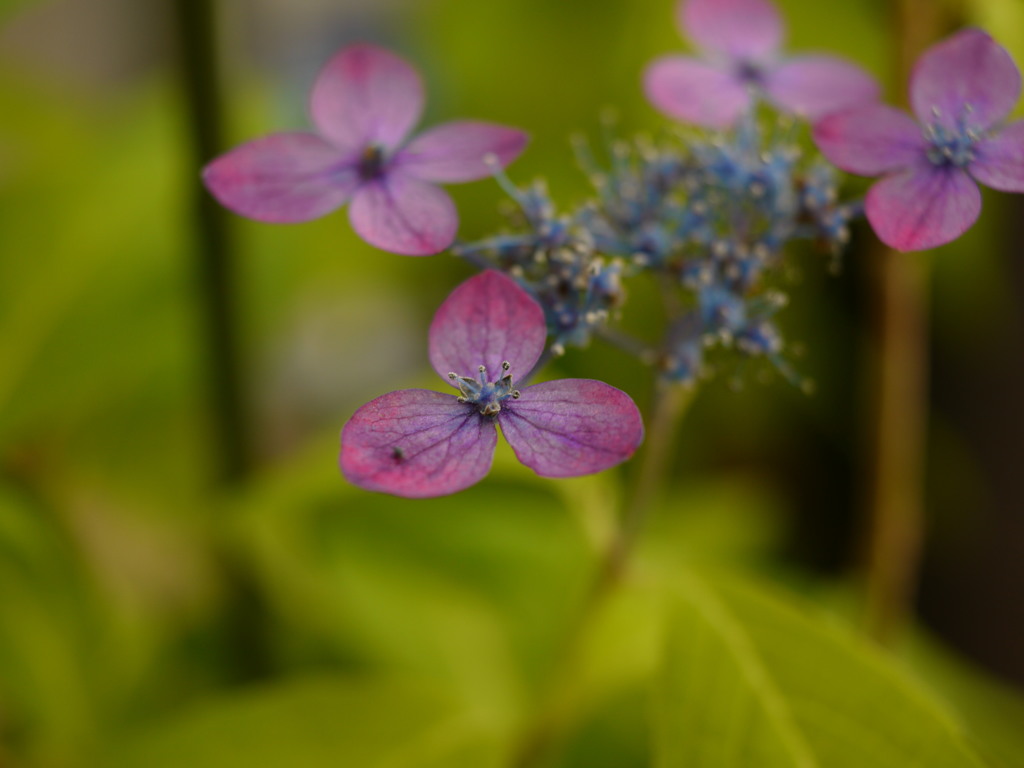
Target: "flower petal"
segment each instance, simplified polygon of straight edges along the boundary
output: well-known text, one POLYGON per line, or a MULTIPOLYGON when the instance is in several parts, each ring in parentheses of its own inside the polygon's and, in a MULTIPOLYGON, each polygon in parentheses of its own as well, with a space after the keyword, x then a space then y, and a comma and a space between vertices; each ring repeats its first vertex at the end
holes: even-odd
POLYGON ((362 184, 354 196, 350 210, 350 221, 357 234, 369 243, 383 250, 405 255, 420 256, 435 254, 446 249, 454 240, 458 225, 457 213, 453 202, 446 192, 436 186, 399 173, 390 173, 383 178, 362 184))
POLYGON ((883 179, 871 187, 866 198, 866 211, 867 217, 878 237, 889 246, 901 251, 923 250, 947 243, 957 238, 971 226, 980 214, 981 198, 977 185, 963 170, 953 167, 936 167, 924 160, 913 167, 883 179))
POLYGON ((862 175, 874 175, 911 166, 925 156, 926 146, 920 126, 906 113, 890 106, 876 104, 858 107, 828 115, 814 125, 813 137, 818 147, 828 160, 845 171, 862 175))
POLYGON ((710 53, 723 54, 734 60, 760 60, 770 56, 777 51, 781 44, 784 32, 781 18, 773 4, 767 0, 683 0, 678 7, 678 19, 684 34, 702 49, 710 53))
POLYGON ((221 204, 239 214, 255 220, 276 223, 302 222, 320 217, 344 204, 352 195, 358 182, 355 172, 338 149, 311 133, 278 133, 246 143, 213 160, 203 171, 203 182, 221 204))
POLYGON ((692 58, 677 56, 668 56, 656 60, 649 65, 644 76, 644 87, 647 97, 656 108, 674 119, 711 128, 727 128, 749 107, 751 100, 747 86, 736 76, 712 65, 692 58))
POLYGON ((1010 192, 1024 192, 1024 121, 1016 121, 1009 124, 997 134, 978 143, 975 148, 975 159, 968 168, 971 175, 981 183, 998 190, 1010 192))
POLYGON ((513 378, 520 378, 529 373, 543 352, 546 338, 546 325, 543 311, 538 303, 512 279, 496 271, 488 270, 464 282, 451 293, 435 314, 429 333, 429 354, 432 367, 447 381, 447 373, 454 372, 460 376, 476 377, 480 365, 485 365, 490 382, 501 377, 502 361, 511 362, 513 378))
POLYGON ((393 164, 404 172, 424 180, 434 182, 466 182, 494 175, 494 169, 483 160, 489 155, 495 156, 503 168, 519 156, 527 143, 527 135, 519 130, 499 125, 473 121, 460 121, 440 125, 417 136, 394 157, 393 164))
POLYGON ((932 110, 939 110, 938 121, 947 128, 956 128, 968 104, 972 110, 971 125, 979 129, 987 129, 1007 116, 1016 104, 1021 92, 1021 75, 1011 56, 984 31, 977 29, 966 29, 929 48, 916 63, 910 80, 910 100, 914 112, 922 123, 931 123, 936 119, 932 110))
POLYGON ((628 459, 643 440, 643 423, 636 405, 626 393, 602 382, 584 379, 564 379, 525 387, 518 400, 506 400, 498 418, 503 433, 521 462, 542 476, 555 477, 570 477, 598 472, 628 459))
POLYGON ((322 135, 346 151, 359 151, 370 145, 378 145, 388 151, 397 147, 411 130, 421 115, 424 102, 424 91, 420 76, 408 62, 387 50, 366 44, 350 46, 336 54, 320 72, 312 90, 310 108, 313 121, 322 135))
POLYGON ((879 86, 869 74, 857 66, 840 58, 821 55, 809 55, 789 59, 769 73, 766 78, 765 87, 771 99, 786 110, 803 116, 809 120, 813 121, 827 114, 861 104, 867 104, 877 100, 879 96, 879 86))
POLYGON ((358 409, 342 430, 340 466, 346 480, 362 488, 412 498, 432 497, 454 493, 474 484, 486 475, 490 468, 496 443, 496 430, 490 420, 483 418, 477 409, 457 401, 453 395, 418 389, 391 392, 376 399, 358 409))

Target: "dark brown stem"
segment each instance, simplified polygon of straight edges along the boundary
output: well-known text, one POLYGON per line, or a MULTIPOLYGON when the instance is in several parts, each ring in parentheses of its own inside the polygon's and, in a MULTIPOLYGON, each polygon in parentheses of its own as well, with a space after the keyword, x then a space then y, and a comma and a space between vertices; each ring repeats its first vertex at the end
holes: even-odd
MULTIPOLYGON (((185 177, 194 180, 188 187, 196 237, 193 243, 200 303, 203 316, 206 381, 216 457, 215 478, 219 486, 234 486, 244 480, 253 470, 253 455, 246 397, 242 385, 233 273, 235 246, 225 213, 200 184, 199 169, 223 149, 222 119, 218 94, 219 74, 213 0, 172 0, 178 43, 178 55, 189 148, 185 177)), ((248 682, 270 674, 270 653, 267 644, 267 618, 263 598, 249 568, 228 541, 218 541, 224 584, 225 671, 235 682, 248 682)))
POLYGON ((219 73, 213 3, 209 0, 173 0, 177 29, 179 62, 189 149, 185 178, 189 179, 190 207, 196 235, 193 244, 203 320, 210 422, 214 427, 219 481, 230 484, 243 479, 252 468, 251 436, 240 372, 240 354, 237 329, 235 292, 232 285, 235 247, 226 214, 200 184, 199 169, 224 149, 222 118, 218 95, 219 73))
MULTIPOLYGON (((881 644, 890 641, 911 612, 925 527, 924 484, 928 410, 928 306, 930 267, 927 254, 902 254, 880 245, 875 248, 872 292, 874 308, 873 335, 878 354, 873 389, 875 431, 871 438, 871 475, 865 567, 866 575, 866 632, 881 644)), ((939 4, 928 0, 901 0, 894 4, 893 28, 896 34, 895 82, 899 84, 895 100, 905 103, 905 91, 913 65, 920 53, 940 35, 942 28, 939 4)))
POLYGON ((872 477, 866 562, 866 630, 873 639, 886 644, 903 622, 912 605, 925 523, 923 494, 925 463, 927 412, 927 300, 929 277, 927 254, 901 254, 880 246, 876 251, 878 359, 876 387, 876 431, 872 441, 872 477))

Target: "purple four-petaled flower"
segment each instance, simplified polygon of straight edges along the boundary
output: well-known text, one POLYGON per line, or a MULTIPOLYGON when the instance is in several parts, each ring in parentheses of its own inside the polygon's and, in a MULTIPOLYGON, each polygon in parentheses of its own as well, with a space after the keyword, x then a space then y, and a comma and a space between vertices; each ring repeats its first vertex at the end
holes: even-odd
POLYGON ((459 220, 451 197, 434 184, 472 181, 493 174, 492 162, 504 166, 520 154, 528 137, 519 130, 483 122, 461 121, 440 125, 406 141, 421 114, 424 102, 423 84, 416 70, 394 53, 363 43, 340 51, 322 70, 311 93, 310 111, 318 133, 298 132, 274 134, 243 145, 215 159, 204 170, 203 179, 214 196, 229 209, 252 219, 275 223, 300 222, 318 218, 351 201, 350 218, 354 230, 370 244, 394 253, 417 256, 441 252, 453 242, 459 220))
POLYGON ((499 425, 520 461, 544 477, 570 477, 598 472, 628 459, 643 440, 643 425, 637 407, 627 394, 603 382, 583 379, 564 379, 515 388, 513 371, 529 374, 544 350, 546 335, 545 317, 539 304, 509 277, 489 270, 459 285, 438 309, 429 331, 429 355, 434 370, 459 391, 457 396, 421 389, 393 391, 359 408, 342 430, 340 466, 347 480, 363 488, 408 497, 430 497, 454 493, 478 482, 490 469, 499 425))
POLYGON ((681 0, 676 14, 682 31, 694 42, 704 55, 702 59, 680 56, 667 56, 654 61, 645 72, 644 85, 648 98, 657 108, 675 119, 712 128, 727 128, 752 105, 752 92, 763 96, 785 111, 814 120, 830 112, 878 99, 878 87, 874 80, 859 68, 839 58, 823 55, 805 55, 783 59, 778 56, 784 30, 781 18, 769 0, 681 0))
POLYGON ((870 188, 866 200, 866 215, 875 232, 885 244, 902 251, 922 250, 952 241, 968 229, 980 215, 981 197, 976 181, 1001 191, 1024 192, 1024 120, 1001 125, 1021 95, 1021 74, 1009 54, 984 31, 969 28, 928 49, 915 64, 910 83, 910 103, 917 121, 899 109, 883 105, 857 107, 826 117, 814 127, 814 139, 825 156, 841 169, 861 175, 886 175, 870 188))

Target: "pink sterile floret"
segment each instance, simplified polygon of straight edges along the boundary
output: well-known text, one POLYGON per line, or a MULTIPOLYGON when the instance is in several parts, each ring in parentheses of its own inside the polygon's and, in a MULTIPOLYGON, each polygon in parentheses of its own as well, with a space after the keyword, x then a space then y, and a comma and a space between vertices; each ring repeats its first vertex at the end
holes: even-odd
POLYGON ((901 110, 883 105, 860 106, 828 116, 814 126, 814 139, 825 156, 839 168, 861 175, 885 175, 868 192, 865 206, 868 219, 880 240, 900 251, 922 250, 952 241, 965 232, 980 215, 981 197, 976 181, 1001 191, 1024 192, 1024 121, 1002 124, 1021 96, 1021 74, 1009 54, 982 30, 966 29, 928 49, 916 63, 910 82, 910 102, 916 120, 901 110))
POLYGON ((442 124, 407 141, 424 108, 424 90, 419 74, 405 60, 384 49, 362 43, 342 50, 321 71, 312 90, 310 110, 317 133, 298 132, 274 134, 242 145, 209 163, 202 176, 211 193, 226 207, 248 218, 275 223, 300 222, 318 218, 351 201, 350 220, 355 231, 370 244, 391 252, 416 256, 441 252, 453 242, 459 219, 450 196, 434 184, 471 181, 491 175, 493 162, 505 167, 522 152, 528 137, 519 130, 483 122, 461 121, 442 124))
POLYGON ((583 379, 566 379, 515 388, 512 375, 528 374, 542 355, 546 338, 545 315, 537 302, 508 276, 489 270, 463 283, 446 299, 435 316, 429 332, 429 354, 434 370, 459 391, 458 396, 425 390, 401 390, 384 395, 359 408, 342 430, 340 466, 347 480, 363 488, 408 497, 430 497, 454 493, 478 482, 491 469, 498 424, 520 461, 544 477, 570 477, 602 471, 629 458, 643 439, 643 425, 638 409, 627 394, 603 382, 583 379))
POLYGON ((644 85, 648 98, 659 110, 676 119, 712 128, 728 127, 751 106, 753 93, 762 96, 784 110, 814 120, 832 111, 878 99, 878 87, 874 80, 861 69, 839 58, 817 54, 783 58, 779 54, 784 32, 782 20, 770 0, 681 0, 677 12, 679 27, 701 50, 702 58, 666 56, 654 61, 645 72, 644 85))

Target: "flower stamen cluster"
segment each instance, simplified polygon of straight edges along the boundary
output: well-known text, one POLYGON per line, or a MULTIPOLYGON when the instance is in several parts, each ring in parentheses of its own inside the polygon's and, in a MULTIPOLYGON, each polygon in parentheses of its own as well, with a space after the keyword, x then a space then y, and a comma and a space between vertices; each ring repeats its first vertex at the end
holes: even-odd
POLYGON ((487 416, 494 416, 500 412, 504 401, 508 399, 519 399, 521 392, 513 387, 513 381, 510 372, 511 364, 507 361, 502 361, 503 377, 493 382, 489 381, 486 365, 478 366, 478 378, 459 376, 454 372, 449 372, 448 377, 457 387, 461 394, 457 398, 457 402, 477 405, 481 414, 487 416))
POLYGON ((968 102, 963 108, 954 125, 950 127, 944 123, 942 113, 938 106, 932 108, 933 121, 926 125, 923 132, 924 138, 929 146, 926 152, 929 161, 936 166, 952 166, 963 169, 975 160, 974 148, 982 137, 982 133, 972 125, 971 118, 974 110, 968 102))

